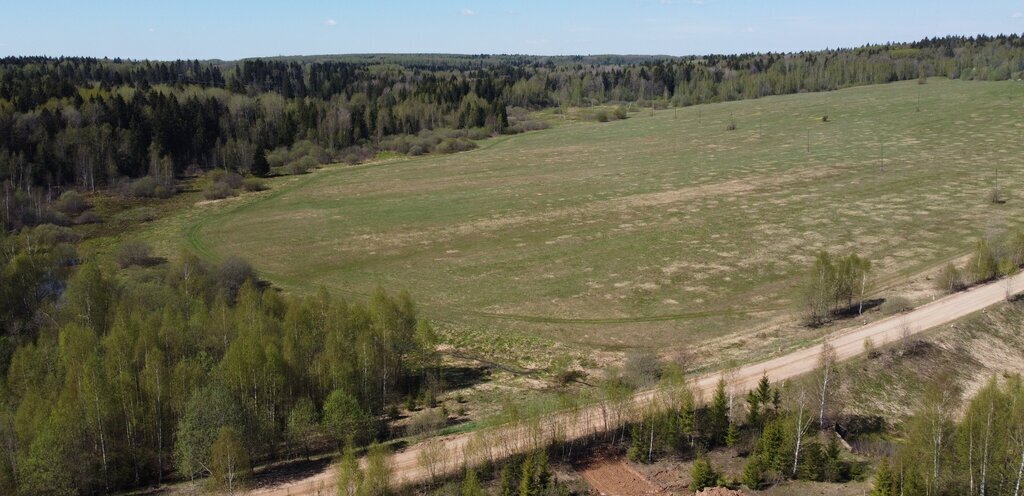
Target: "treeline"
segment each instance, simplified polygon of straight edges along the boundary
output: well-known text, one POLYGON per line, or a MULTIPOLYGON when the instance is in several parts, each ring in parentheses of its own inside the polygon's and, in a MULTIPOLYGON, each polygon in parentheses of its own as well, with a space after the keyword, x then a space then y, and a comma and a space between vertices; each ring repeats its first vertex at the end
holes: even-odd
POLYGON ((223 483, 225 472, 240 473, 238 464, 278 458, 317 446, 331 448, 347 442, 364 443, 387 437, 382 421, 394 404, 437 384, 437 365, 431 328, 418 319, 414 304, 405 293, 393 296, 377 290, 366 302, 346 302, 322 292, 313 297, 287 297, 262 286, 247 263, 234 257, 213 266, 188 255, 173 264, 149 260, 145 250, 131 248, 117 257, 128 269, 112 269, 90 262, 71 270, 78 258, 68 229, 44 226, 0 239, 0 292, 4 332, 0 345, 0 494, 95 494, 160 482, 170 476, 186 480, 210 474, 223 483))
POLYGON ((360 161, 385 148, 403 153, 460 150, 459 137, 435 133, 444 129, 474 130, 476 136, 533 129, 541 125, 512 117, 513 110, 559 106, 580 106, 627 101, 656 106, 687 105, 838 88, 933 76, 996 81, 1019 77, 1024 67, 1024 43, 1018 35, 929 39, 916 43, 797 53, 688 57, 568 57, 396 55, 243 60, 235 63, 188 61, 160 62, 75 58, 11 57, 0 59, 0 181, 3 185, 4 221, 8 228, 33 221, 21 215, 69 188, 93 189, 149 175, 167 182, 192 170, 222 168, 243 174, 268 172, 252 167, 266 154, 307 140, 324 151, 323 160, 360 161), (388 137, 419 137, 418 141, 388 137))
POLYGON ((951 262, 946 264, 940 272, 935 281, 938 290, 948 292, 955 292, 964 289, 973 284, 978 284, 988 282, 999 277, 1007 277, 1017 274, 1024 265, 1024 230, 1012 229, 1001 234, 978 240, 970 257, 964 267, 958 267, 951 262))

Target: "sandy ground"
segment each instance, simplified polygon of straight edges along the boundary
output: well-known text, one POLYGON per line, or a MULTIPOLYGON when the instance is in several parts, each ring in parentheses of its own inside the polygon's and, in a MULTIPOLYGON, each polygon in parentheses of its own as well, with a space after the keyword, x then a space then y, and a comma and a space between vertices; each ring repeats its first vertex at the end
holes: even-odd
POLYGON ((587 483, 602 496, 666 495, 671 494, 657 486, 630 466, 626 461, 618 458, 603 458, 579 467, 578 471, 587 483))
MULTIPOLYGON (((608 405, 596 405, 547 417, 540 432, 523 427, 506 427, 497 432, 455 435, 439 438, 447 456, 449 471, 459 470, 464 459, 474 464, 485 456, 498 458, 544 445, 550 438, 578 439, 603 431, 642 412, 644 408, 668 400, 666 391, 654 390, 636 394, 625 417, 612 419, 608 405), (484 449, 466 449, 475 444, 483 445, 484 449)), ((865 344, 868 339, 876 346, 897 341, 907 334, 914 334, 955 320, 1007 299, 1008 294, 1024 292, 1024 272, 1010 279, 998 281, 939 299, 909 312, 829 336, 828 341, 835 349, 840 361, 865 353, 865 344)), ((697 398, 710 398, 720 378, 724 378, 735 394, 742 394, 756 386, 762 375, 766 375, 774 382, 808 373, 816 369, 822 345, 818 344, 777 357, 731 370, 704 375, 689 384, 697 398)), ((271 496, 286 496, 336 494, 334 467, 300 480, 255 490, 252 494, 271 496)), ((425 444, 421 443, 394 454, 392 458, 396 484, 413 483, 426 479, 426 472, 419 462, 425 444)), ((599 484, 606 484, 610 494, 616 494, 613 484, 627 484, 635 475, 623 475, 627 480, 617 482, 599 472, 599 484)))

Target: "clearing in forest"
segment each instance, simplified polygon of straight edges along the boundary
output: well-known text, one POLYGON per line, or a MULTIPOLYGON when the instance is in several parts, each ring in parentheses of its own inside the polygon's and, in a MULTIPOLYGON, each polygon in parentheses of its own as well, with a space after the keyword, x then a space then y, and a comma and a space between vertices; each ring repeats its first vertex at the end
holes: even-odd
POLYGON ((877 279, 890 280, 928 268, 968 250, 978 237, 1008 224, 1024 212, 1023 86, 1018 82, 962 82, 934 78, 924 85, 910 82, 631 114, 629 119, 605 123, 569 123, 547 130, 485 141, 477 151, 394 160, 361 166, 331 166, 308 175, 273 180, 269 191, 200 207, 157 228, 157 236, 214 258, 235 254, 248 258, 273 283, 291 291, 311 292, 322 286, 339 293, 367 294, 378 284, 390 290, 407 289, 427 316, 455 329, 522 332, 587 347, 691 345, 791 313, 795 285, 817 250, 856 251, 872 260, 877 279), (1010 195, 1005 204, 991 204, 988 193, 996 183, 1010 195))

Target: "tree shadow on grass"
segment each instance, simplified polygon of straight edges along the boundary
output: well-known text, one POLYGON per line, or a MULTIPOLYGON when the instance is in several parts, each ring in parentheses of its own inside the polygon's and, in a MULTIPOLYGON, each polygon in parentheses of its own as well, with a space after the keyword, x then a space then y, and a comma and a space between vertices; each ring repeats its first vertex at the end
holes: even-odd
POLYGON ((875 299, 865 300, 863 303, 863 309, 856 303, 837 311, 833 315, 834 319, 840 320, 857 317, 863 312, 867 312, 882 305, 885 301, 884 297, 875 299))
POLYGON ((258 488, 275 486, 300 480, 322 472, 332 464, 333 458, 328 455, 313 459, 297 459, 273 464, 262 469, 254 474, 253 481, 253 486, 258 488))

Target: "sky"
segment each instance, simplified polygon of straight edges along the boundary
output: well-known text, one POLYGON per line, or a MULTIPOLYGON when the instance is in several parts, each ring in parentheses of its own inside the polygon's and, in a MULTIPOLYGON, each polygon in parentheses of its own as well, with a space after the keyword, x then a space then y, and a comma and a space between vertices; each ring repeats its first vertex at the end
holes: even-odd
POLYGON ((317 1, 221 0, 0 0, 0 55, 99 56, 145 59, 235 59, 260 56, 356 53, 508 53, 545 55, 629 54, 696 55, 712 53, 781 52, 855 46, 892 41, 911 41, 931 36, 1024 33, 1024 0, 588 0, 441 0, 317 1))

